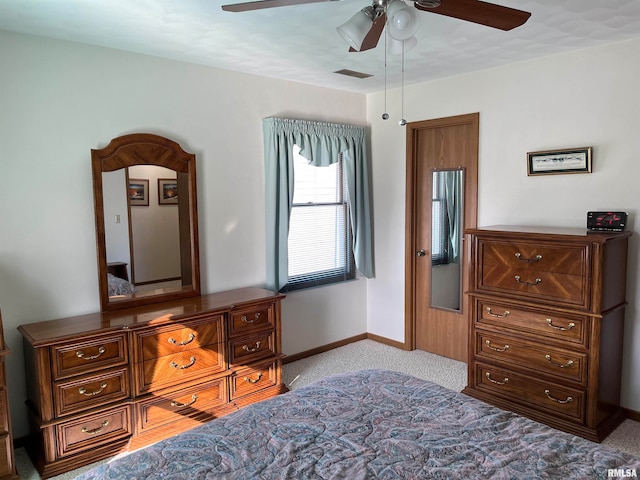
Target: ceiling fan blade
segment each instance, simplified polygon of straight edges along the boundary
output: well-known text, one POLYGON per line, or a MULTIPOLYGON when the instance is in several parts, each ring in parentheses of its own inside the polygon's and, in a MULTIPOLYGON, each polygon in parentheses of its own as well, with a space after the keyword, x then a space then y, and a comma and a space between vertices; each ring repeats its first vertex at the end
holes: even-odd
POLYGON ((223 5, 221 10, 232 12, 241 12, 261 9, 305 4, 314 3, 319 3, 329 1, 341 1, 339 0, 261 0, 257 1, 247 2, 242 3, 223 5))
POLYGON ((349 52, 360 52, 372 49, 376 47, 386 24, 386 15, 383 13, 376 18, 373 23, 371 28, 365 37, 362 43, 360 50, 356 50, 350 47, 349 52))
POLYGON ((420 5, 417 1, 415 4, 416 8, 423 11, 435 13, 507 31, 523 25, 530 17, 532 13, 477 0, 442 0, 440 6, 432 8, 420 5))

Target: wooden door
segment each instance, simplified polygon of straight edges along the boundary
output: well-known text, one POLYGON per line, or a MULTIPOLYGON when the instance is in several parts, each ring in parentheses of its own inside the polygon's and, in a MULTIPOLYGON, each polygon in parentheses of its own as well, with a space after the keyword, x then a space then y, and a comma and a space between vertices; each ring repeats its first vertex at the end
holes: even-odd
POLYGON ((436 259, 432 255, 432 225, 434 172, 460 169, 463 173, 463 229, 475 227, 477 222, 477 182, 479 113, 411 123, 407 124, 407 169, 405 299, 405 344, 412 349, 416 348, 466 362, 468 353, 468 301, 464 293, 468 287, 469 245, 463 240, 458 260, 460 264, 460 304, 455 308, 436 306, 432 303, 432 266, 436 259))

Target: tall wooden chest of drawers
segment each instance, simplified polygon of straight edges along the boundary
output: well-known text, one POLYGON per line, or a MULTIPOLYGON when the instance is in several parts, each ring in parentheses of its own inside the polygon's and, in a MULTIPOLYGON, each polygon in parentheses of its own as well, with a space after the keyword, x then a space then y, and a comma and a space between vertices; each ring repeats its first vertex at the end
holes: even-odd
POLYGON ((139 448, 235 410, 241 407, 286 391, 281 379, 280 303, 284 295, 257 288, 246 288, 154 305, 28 324, 18 327, 23 336, 27 376, 31 431, 27 449, 44 479, 122 452, 139 448))
POLYGON ((18 479, 15 462, 13 444, 13 440, 11 432, 11 424, 9 408, 9 401, 7 387, 5 358, 10 352, 5 343, 3 331, 2 318, 0 313, 0 480, 18 479))
POLYGON ((619 403, 625 307, 626 269, 629 232, 613 233, 594 233, 579 229, 497 226, 466 231, 471 235, 470 313, 468 383, 464 393, 571 433, 600 442, 625 418, 619 403))

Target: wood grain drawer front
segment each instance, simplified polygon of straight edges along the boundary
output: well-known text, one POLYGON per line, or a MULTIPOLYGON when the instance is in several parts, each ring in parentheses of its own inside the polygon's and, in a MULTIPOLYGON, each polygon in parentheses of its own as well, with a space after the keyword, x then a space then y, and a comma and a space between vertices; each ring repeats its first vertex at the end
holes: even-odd
POLYGON ((0 435, 9 432, 9 412, 8 393, 6 389, 0 386, 0 435))
POLYGON ((91 416, 88 416, 61 424, 56 427, 56 431, 58 439, 58 455, 61 457, 96 448, 114 441, 124 439, 132 434, 132 427, 129 406, 124 406, 91 416))
POLYGON ((518 268, 509 268, 498 265, 483 265, 482 270, 482 275, 478 289, 499 294, 516 295, 520 297, 527 297, 535 301, 542 301, 546 303, 553 301, 571 306, 588 308, 588 294, 589 286, 587 282, 587 277, 582 276, 540 271, 528 271, 518 268))
POLYGON ((586 385, 587 373, 586 369, 587 361, 586 354, 546 346, 541 343, 527 342, 520 341, 511 337, 497 335, 492 333, 476 332, 476 340, 475 351, 478 358, 490 362, 494 360, 509 365, 516 365, 526 368, 532 369, 556 378, 562 378, 586 385))
POLYGON ((277 384, 278 380, 277 360, 269 363, 252 366, 234 373, 231 377, 231 400, 235 399, 277 384))
POLYGON ((244 365, 263 358, 275 355, 275 330, 261 334, 237 339, 230 341, 230 367, 244 365))
POLYGON ((229 337, 233 337, 250 334, 258 331, 274 329, 275 325, 274 305, 270 304, 265 306, 256 307, 249 309, 234 311, 230 313, 229 332, 229 337))
POLYGON ((107 403, 129 398, 130 392, 129 369, 125 367, 105 372, 101 374, 71 379, 67 381, 59 382, 54 385, 54 399, 56 415, 61 416, 102 405, 107 403))
POLYGON ((7 478, 19 478, 13 476, 14 470, 13 459, 10 454, 13 450, 12 439, 9 434, 0 435, 0 478, 7 476, 7 478))
POLYGON ((146 360, 173 354, 196 348, 219 343, 223 337, 223 315, 196 321, 191 321, 156 329, 136 333, 136 345, 140 346, 142 352, 141 357, 146 360))
POLYGON ((126 333, 120 333, 88 341, 52 347, 52 352, 54 380, 60 379, 74 375, 84 374, 116 366, 125 365, 128 361, 128 346, 126 333))
POLYGON ((536 301, 548 302, 553 301, 568 305, 589 308, 590 273, 587 268, 588 250, 587 246, 552 246, 544 244, 508 243, 493 241, 480 241, 480 261, 476 283, 476 290, 527 297, 536 301))
POLYGON ((560 315, 556 313, 537 309, 528 309, 514 306, 507 303, 502 303, 477 300, 476 320, 478 325, 496 328, 502 331, 513 332, 517 331, 527 333, 535 340, 541 335, 545 338, 551 338, 559 341, 587 347, 588 317, 576 315, 560 315))
POLYGON ((209 346, 149 360, 137 366, 140 377, 140 384, 138 394, 174 385, 178 382, 186 381, 224 371, 225 367, 224 356, 219 350, 218 345, 209 345, 209 346))
POLYGON ((481 258, 480 263, 486 266, 499 266, 517 269, 523 272, 546 272, 579 276, 588 275, 587 269, 588 247, 583 245, 571 246, 551 245, 543 243, 527 242, 516 243, 512 242, 503 242, 492 240, 480 240, 481 258))
POLYGON ((552 412, 557 415, 566 417, 572 420, 583 422, 585 417, 585 395, 584 391, 563 386, 517 373, 510 370, 481 364, 476 364, 476 388, 490 393, 494 395, 507 398, 515 403, 535 408, 543 412, 552 412))
POLYGON ((219 379, 187 388, 183 388, 178 391, 160 392, 154 395, 149 399, 136 405, 138 422, 138 432, 148 430, 188 417, 204 417, 209 420, 214 418, 213 409, 228 402, 227 395, 226 376, 219 379))

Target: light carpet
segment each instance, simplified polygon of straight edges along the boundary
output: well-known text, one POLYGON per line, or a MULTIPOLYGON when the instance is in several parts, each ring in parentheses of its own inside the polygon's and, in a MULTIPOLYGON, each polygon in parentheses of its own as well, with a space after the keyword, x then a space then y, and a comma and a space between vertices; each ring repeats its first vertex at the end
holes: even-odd
MULTIPOLYGON (((323 353, 284 365, 283 370, 283 381, 293 390, 333 374, 372 368, 380 368, 403 372, 441 385, 452 390, 459 391, 466 385, 467 375, 467 367, 464 363, 419 350, 406 351, 370 340, 363 340, 323 353)), ((640 422, 625 420, 602 444, 640 456, 640 422)), ((22 480, 41 480, 22 447, 15 451, 17 467, 22 480)), ((100 463, 96 463, 53 478, 51 480, 70 480, 100 463)))

